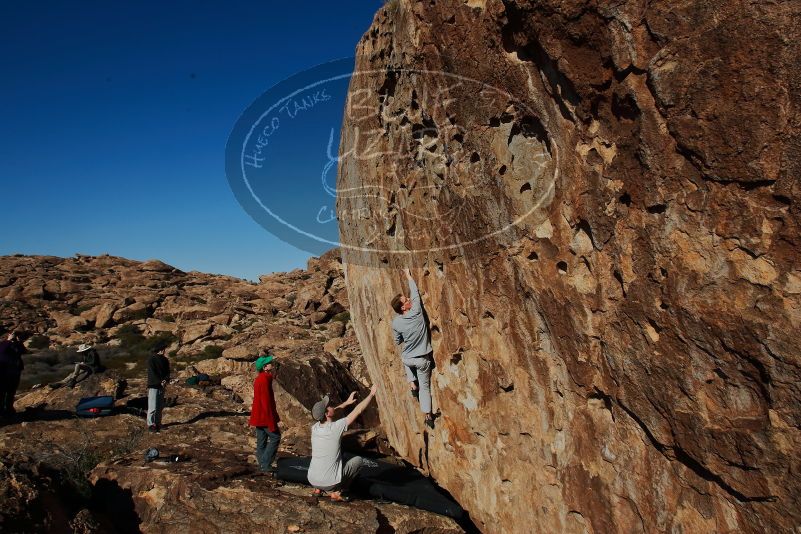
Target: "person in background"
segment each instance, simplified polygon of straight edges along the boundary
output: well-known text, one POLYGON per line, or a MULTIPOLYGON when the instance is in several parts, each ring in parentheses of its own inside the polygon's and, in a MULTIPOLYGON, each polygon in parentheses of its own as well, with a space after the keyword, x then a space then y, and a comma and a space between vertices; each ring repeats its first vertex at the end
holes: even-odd
POLYGON ((82 355, 82 361, 75 364, 73 372, 69 375, 60 381, 50 384, 51 389, 66 386, 73 388, 78 383, 84 380, 93 374, 104 371, 105 369, 100 362, 100 357, 94 346, 87 344, 82 344, 77 348, 77 353, 82 355))
POLYGON ((170 363, 164 353, 168 345, 168 341, 163 341, 156 344, 153 349, 153 353, 149 357, 147 363, 147 377, 148 399, 147 422, 149 432, 159 432, 161 429, 161 424, 162 412, 164 405, 165 388, 170 378, 170 363))
POLYGON ((20 382, 21 375, 24 365, 21 355, 27 352, 22 342, 21 336, 16 332, 12 331, 7 335, 5 340, 0 341, 0 416, 5 417, 13 417, 15 414, 14 403, 16 392, 20 382))
POLYGON ((392 320, 393 337, 396 345, 403 345, 401 355, 408 383, 413 395, 418 398, 421 410, 425 415, 425 424, 434 429, 434 421, 432 411, 431 388, 431 373, 433 366, 433 350, 430 339, 430 333, 422 307, 419 291, 412 277, 409 268, 404 270, 408 280, 410 298, 398 293, 392 300, 390 305, 397 314, 392 320))
POLYGON ((255 427, 256 438, 257 442, 255 455, 261 472, 274 474, 275 470, 272 465, 281 439, 281 435, 278 425, 280 419, 277 412, 273 388, 273 381, 276 377, 279 365, 274 356, 266 353, 255 361, 255 367, 258 374, 254 382, 254 393, 249 425, 255 427))
POLYGON ((363 459, 358 456, 351 458, 343 467, 341 449, 341 439, 343 434, 356 419, 367 407, 377 392, 377 386, 373 385, 368 396, 357 405, 346 417, 334 420, 336 410, 355 404, 356 392, 352 393, 346 401, 335 407, 329 406, 329 397, 325 396, 312 407, 312 415, 316 422, 311 429, 312 456, 307 475, 308 481, 315 489, 315 496, 328 492, 331 499, 337 501, 348 501, 349 497, 345 494, 362 468, 363 459))

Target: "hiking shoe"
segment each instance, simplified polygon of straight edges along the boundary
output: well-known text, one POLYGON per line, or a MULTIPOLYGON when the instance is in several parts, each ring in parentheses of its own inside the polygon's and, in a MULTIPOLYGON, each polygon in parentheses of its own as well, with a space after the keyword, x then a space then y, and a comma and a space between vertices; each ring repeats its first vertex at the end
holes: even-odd
POLYGON ((425 422, 425 423, 429 428, 434 429, 434 421, 433 417, 426 417, 425 422))
POLYGON ((148 427, 148 431, 152 433, 158 432, 156 425, 151 425, 148 427))
POLYGON ((350 496, 341 492, 335 492, 328 495, 330 500, 336 502, 342 502, 346 503, 352 500, 350 496))

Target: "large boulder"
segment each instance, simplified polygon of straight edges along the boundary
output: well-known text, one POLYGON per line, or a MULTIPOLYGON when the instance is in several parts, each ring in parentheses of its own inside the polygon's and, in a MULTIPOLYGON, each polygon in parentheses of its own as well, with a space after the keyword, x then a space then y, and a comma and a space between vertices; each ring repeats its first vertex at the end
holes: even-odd
POLYGON ((111 325, 113 321, 113 317, 118 308, 115 304, 109 303, 104 303, 97 309, 95 317, 95 328, 105 328, 111 325))
POLYGON ((383 7, 360 43, 343 127, 338 181, 340 230, 352 318, 371 376, 380 383, 379 402, 391 444, 405 459, 426 469, 466 507, 485 532, 789 532, 801 524, 801 342, 800 250, 801 42, 797 37, 801 3, 750 3, 739 0, 655 2, 479 0, 426 3, 399 0, 383 7), (408 394, 390 328, 390 298, 407 287, 400 269, 412 266, 431 323, 436 364, 433 378, 437 428, 428 431, 408 394), (359 254, 359 246, 385 251, 359 254))
POLYGON ((177 323, 165 321, 157 319, 150 318, 145 321, 145 326, 143 332, 144 336, 153 336, 160 332, 169 332, 173 334, 177 332, 178 328, 177 323))
POLYGON ((127 306, 121 308, 115 311, 112 316, 114 322, 119 323, 140 319, 143 319, 149 315, 149 306, 141 302, 135 302, 127 306))
POLYGON ((180 337, 183 344, 189 344, 205 336, 210 333, 213 327, 212 323, 203 321, 204 322, 197 322, 184 325, 181 326, 181 333, 180 337))
POLYGON ((43 280, 37 279, 38 280, 33 280, 23 287, 21 291, 23 297, 27 299, 42 299, 46 296, 45 288, 45 284, 43 280))
POLYGON ((206 305, 194 305, 192 306, 182 307, 175 310, 178 317, 184 320, 191 320, 206 319, 215 316, 218 312, 206 305))
POLYGON ((317 284, 311 284, 301 288, 297 291, 295 300, 293 305, 296 310, 303 313, 312 313, 319 307, 325 293, 325 287, 317 284))
POLYGON ((59 329, 66 332, 77 330, 86 327, 88 323, 86 318, 79 316, 73 315, 67 312, 59 311, 50 311, 50 315, 56 323, 59 329))

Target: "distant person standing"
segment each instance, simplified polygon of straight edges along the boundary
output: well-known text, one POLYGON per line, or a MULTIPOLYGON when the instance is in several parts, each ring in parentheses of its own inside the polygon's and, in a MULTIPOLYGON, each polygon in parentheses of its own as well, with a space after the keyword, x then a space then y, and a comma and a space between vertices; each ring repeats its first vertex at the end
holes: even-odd
POLYGON ((329 406, 329 397, 326 396, 312 407, 312 416, 317 422, 312 426, 311 433, 312 456, 307 475, 308 481, 315 489, 315 493, 330 492, 329 497, 336 501, 346 501, 350 499, 341 492, 347 491, 362 468, 363 459, 358 456, 351 458, 343 467, 341 449, 341 439, 343 434, 356 419, 367 407, 376 393, 377 386, 373 385, 367 398, 363 400, 344 418, 334 420, 336 410, 355 404, 355 392, 344 402, 336 407, 329 406))
POLYGON ((147 423, 149 432, 159 432, 161 428, 162 411, 164 406, 165 390, 166 385, 170 377, 170 364, 168 359, 164 354, 167 347, 167 342, 161 342, 155 346, 152 353, 147 362, 147 376, 148 398, 147 423))
POLYGON ((255 360, 255 367, 258 374, 254 382, 254 394, 249 425, 255 427, 257 443, 255 455, 261 471, 265 473, 274 473, 275 469, 272 466, 281 438, 281 434, 278 425, 280 419, 277 412, 273 388, 273 382, 278 370, 278 362, 274 362, 274 356, 267 354, 255 360))
POLYGON ((21 355, 27 352, 27 351, 22 343, 20 335, 16 332, 11 331, 7 336, 6 339, 0 342, 0 416, 7 417, 13 417, 15 413, 13 406, 17 389, 19 385, 22 371, 24 367, 21 355))
POLYGON ((103 372, 105 369, 100 362, 100 357, 97 351, 92 345, 86 344, 81 344, 76 351, 82 356, 82 361, 75 364, 73 372, 69 375, 60 381, 50 384, 51 389, 66 386, 72 388, 78 383, 95 373, 103 372))
POLYGON ((390 305, 397 314, 392 321, 393 334, 396 345, 403 345, 401 356, 410 390, 418 398, 421 410, 425 415, 425 423, 431 428, 435 427, 432 412, 431 385, 430 381, 433 364, 433 351, 430 339, 430 333, 422 307, 419 291, 408 268, 404 270, 408 280, 410 298, 398 293, 392 300, 390 305))

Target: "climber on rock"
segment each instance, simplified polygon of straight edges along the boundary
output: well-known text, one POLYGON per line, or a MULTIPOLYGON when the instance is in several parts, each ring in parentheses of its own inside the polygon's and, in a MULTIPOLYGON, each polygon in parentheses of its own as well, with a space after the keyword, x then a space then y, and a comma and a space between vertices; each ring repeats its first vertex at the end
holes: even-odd
POLYGON ((393 334, 396 345, 403 345, 401 357, 404 365, 407 380, 412 394, 418 398, 421 409, 425 416, 425 423, 431 428, 435 427, 432 411, 431 388, 431 373, 433 366, 433 351, 430 338, 430 333, 421 302, 419 291, 408 268, 404 270, 408 280, 410 297, 399 294, 392 299, 391 306, 397 314, 392 321, 393 334))

